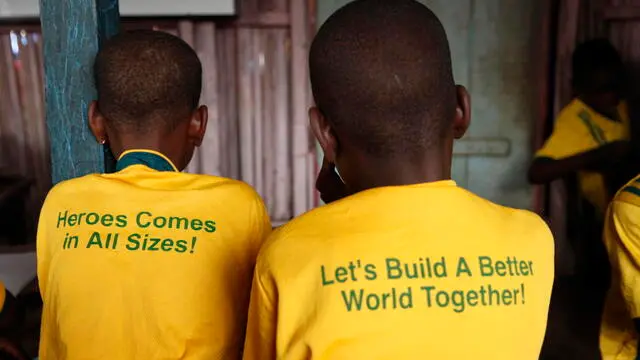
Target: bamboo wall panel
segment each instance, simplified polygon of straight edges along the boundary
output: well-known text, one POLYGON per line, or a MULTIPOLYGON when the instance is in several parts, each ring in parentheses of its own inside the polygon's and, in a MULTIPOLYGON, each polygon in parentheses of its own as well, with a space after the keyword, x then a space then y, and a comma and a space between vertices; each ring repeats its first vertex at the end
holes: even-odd
POLYGON ((42 46, 39 35, 16 30, 0 37, 0 74, 0 171, 6 174, 21 175, 33 180, 32 192, 25 207, 28 212, 27 220, 33 225, 37 219, 40 206, 51 184, 51 175, 49 142, 44 117, 44 77, 42 55, 42 46))
POLYGON ((291 16, 291 55, 292 59, 291 72, 293 90, 291 100, 292 122, 293 188, 293 211, 295 216, 304 212, 310 207, 308 187, 309 181, 308 167, 309 161, 309 153, 313 151, 313 146, 309 139, 309 129, 307 117, 307 112, 310 105, 309 100, 309 78, 307 62, 309 30, 307 19, 307 4, 303 1, 292 0, 290 12, 291 16))
MULTIPOLYGON (((310 139, 307 110, 312 101, 309 87, 306 56, 311 26, 308 22, 309 9, 304 1, 286 0, 248 0, 241 2, 241 17, 236 20, 215 21, 186 19, 175 21, 162 20, 139 23, 124 22, 125 28, 150 28, 171 33, 182 38, 196 50, 203 64, 203 87, 201 103, 209 107, 209 121, 205 139, 186 171, 235 178, 251 184, 264 199, 274 222, 281 222, 308 210, 318 203, 314 182, 317 168, 314 144, 310 139)), ((35 180, 34 195, 35 213, 51 184, 49 141, 44 121, 42 53, 37 26, 31 26, 28 33, 15 26, 8 28, 5 24, 0 31, 0 165, 35 180)))

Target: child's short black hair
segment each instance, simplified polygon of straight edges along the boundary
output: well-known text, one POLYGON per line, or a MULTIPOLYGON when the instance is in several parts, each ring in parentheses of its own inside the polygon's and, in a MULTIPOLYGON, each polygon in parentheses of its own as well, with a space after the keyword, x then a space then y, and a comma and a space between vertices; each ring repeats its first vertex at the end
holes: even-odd
POLYGON ((312 44, 310 52, 310 73, 313 92, 317 106, 334 127, 339 136, 339 140, 346 138, 374 157, 418 156, 431 146, 438 143, 454 118, 457 103, 455 85, 453 79, 450 51, 444 28, 433 12, 419 2, 411 0, 356 0, 337 11, 322 25, 312 44))
POLYGON ((172 126, 182 120, 186 120, 199 104, 202 85, 202 66, 196 53, 189 45, 179 38, 164 32, 147 30, 141 30, 119 34, 107 41, 96 57, 94 68, 95 82, 98 94, 98 106, 101 113, 116 126, 125 126, 128 130, 143 132, 158 126, 172 126))
POLYGON ((621 56, 612 44, 606 39, 599 38, 586 41, 578 45, 575 50, 572 57, 572 79, 574 88, 579 91, 593 93, 612 91, 616 92, 620 91, 623 85, 624 77, 624 65, 621 56), (595 76, 599 73, 604 73, 608 76, 604 84, 595 76))

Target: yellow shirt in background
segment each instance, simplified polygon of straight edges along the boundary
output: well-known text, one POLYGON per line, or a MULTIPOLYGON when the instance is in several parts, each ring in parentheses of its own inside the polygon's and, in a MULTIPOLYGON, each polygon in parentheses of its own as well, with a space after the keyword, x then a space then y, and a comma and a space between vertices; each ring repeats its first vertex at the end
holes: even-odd
POLYGON ((108 360, 199 359, 206 360, 239 358, 243 344, 251 282, 258 250, 271 228, 263 202, 254 190, 244 183, 219 177, 181 173, 161 154, 147 151, 133 151, 125 154, 118 162, 118 172, 113 174, 94 174, 60 183, 51 190, 42 209, 37 236, 38 278, 44 304, 40 348, 40 360, 104 359, 108 360))
POLYGON ((0 280, 0 313, 1 313, 4 307, 4 305, 6 297, 6 290, 4 285, 0 280))
POLYGON ((544 337, 553 278, 554 254, 553 238, 546 224, 534 213, 499 206, 457 187, 452 180, 434 183, 372 189, 313 210, 275 231, 262 249, 256 266, 244 356, 248 360, 297 360, 454 359, 537 360, 544 337))
POLYGON ((604 360, 635 360, 637 351, 638 335, 632 320, 640 317, 640 176, 638 176, 619 191, 609 207, 605 224, 604 239, 609 255, 612 272, 611 286, 608 294, 603 317, 600 340, 601 351, 604 360))
MULTIPOLYGON (((550 158, 556 160, 566 158, 595 149, 607 143, 620 140, 627 140, 629 136, 629 117, 626 103, 621 102, 618 108, 620 121, 613 121, 593 110, 580 100, 576 98, 561 111, 556 120, 553 132, 542 147, 535 155, 539 158, 550 158)), ((593 172, 579 172, 578 177, 580 189, 584 197, 604 216, 609 198, 602 174, 593 172)))

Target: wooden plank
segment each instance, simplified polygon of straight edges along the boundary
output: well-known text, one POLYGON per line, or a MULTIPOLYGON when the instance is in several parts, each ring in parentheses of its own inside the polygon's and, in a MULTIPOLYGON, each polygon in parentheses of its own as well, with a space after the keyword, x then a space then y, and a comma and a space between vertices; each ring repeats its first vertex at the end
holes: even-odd
POLYGON ((617 6, 608 6, 604 8, 603 13, 603 19, 610 21, 624 21, 635 20, 640 19, 640 6, 634 5, 619 5, 617 6))
POLYGON ((287 12, 283 12, 271 11, 269 12, 264 12, 259 14, 244 16, 238 19, 236 23, 237 26, 242 27, 286 27, 290 26, 290 14, 287 12))
POLYGON ((38 109, 42 104, 38 101, 32 101, 35 99, 40 100, 38 97, 39 84, 34 84, 30 75, 30 71, 33 60, 28 51, 31 47, 28 43, 27 33, 21 30, 20 34, 16 34, 19 52, 15 63, 17 67, 18 71, 16 71, 17 87, 19 98, 21 117, 21 121, 23 136, 23 152, 25 152, 26 166, 26 172, 22 173, 32 179, 37 178, 43 174, 37 174, 38 166, 37 150, 39 145, 37 138, 38 125, 43 121, 39 116, 38 109))
POLYGON ((50 183, 49 170, 45 163, 49 161, 44 147, 48 142, 42 142, 41 132, 47 132, 44 120, 42 92, 36 53, 37 47, 30 41, 31 37, 24 30, 15 36, 18 52, 15 63, 16 68, 17 90, 19 96, 21 117, 10 119, 10 121, 18 122, 22 128, 22 142, 17 150, 26 158, 25 171, 21 174, 34 182, 27 193, 29 195, 23 199, 25 212, 24 221, 30 226, 37 224, 37 217, 50 183))
POLYGON ((226 81, 222 90, 227 94, 227 112, 224 120, 227 124, 228 145, 224 148, 228 151, 227 155, 229 160, 228 176, 235 179, 241 179, 240 160, 239 129, 238 100, 238 73, 237 30, 229 28, 226 32, 226 40, 224 45, 226 50, 225 59, 228 67, 226 69, 226 81))
POLYGON ((309 142, 308 115, 308 95, 309 89, 307 60, 308 46, 308 29, 306 19, 307 15, 306 2, 298 0, 290 0, 291 20, 291 43, 292 91, 291 95, 292 117, 293 122, 292 129, 293 175, 293 215, 297 216, 308 210, 310 206, 307 201, 308 192, 312 191, 309 185, 307 168, 308 164, 309 142))
MULTIPOLYGON (((2 146, 3 155, 2 159, 5 163, 0 165, 15 169, 20 174, 26 174, 28 164, 25 152, 16 150, 25 144, 24 133, 22 123, 22 117, 18 87, 18 83, 15 70, 12 51, 2 51, 0 54, 0 84, 9 91, 0 97, 0 109, 4 117, 11 120, 2 124, 2 140, 0 146, 2 146)), ((2 36, 0 39, 0 46, 5 49, 11 49, 11 40, 9 36, 2 36)))
MULTIPOLYGON (((36 62, 34 72, 32 75, 40 88, 38 101, 40 101, 40 119, 46 119, 45 107, 44 80, 45 82, 44 66, 43 49, 42 38, 40 34, 32 34, 32 36, 36 62)), ((39 180, 44 188, 43 190, 48 190, 51 185, 51 152, 49 135, 47 131, 47 126, 45 121, 42 121, 39 125, 40 129, 39 134, 40 138, 39 141, 42 148, 42 160, 44 164, 43 171, 46 175, 47 179, 41 179, 39 180)))
POLYGON ((250 61, 251 65, 252 95, 253 116, 252 121, 253 136, 252 141, 254 155, 254 181, 253 185, 258 193, 264 198, 265 197, 264 178, 264 170, 263 166, 264 162, 262 145, 263 143, 262 131, 263 127, 263 110, 264 110, 262 94, 262 75, 264 60, 264 56, 262 48, 263 31, 256 30, 252 30, 251 51, 251 56, 250 61))
POLYGON ((274 215, 275 204, 278 200, 275 195, 275 175, 276 169, 275 160, 281 150, 278 148, 280 139, 276 137, 275 126, 276 119, 275 100, 276 95, 275 88, 279 85, 275 79, 276 66, 275 62, 277 58, 276 53, 276 48, 274 42, 275 32, 272 30, 266 30, 262 36, 263 48, 263 52, 265 61, 262 67, 262 92, 264 110, 263 114, 262 141, 262 156, 264 160, 263 170, 264 176, 264 200, 272 219, 280 219, 274 215))
MULTIPOLYGON (((184 19, 178 22, 177 27, 177 31, 173 29, 161 30, 171 34, 179 37, 183 40, 190 46, 195 49, 195 44, 194 25, 193 21, 184 19)), ((198 173, 201 166, 201 156, 202 148, 196 148, 193 155, 191 160, 187 166, 184 170, 186 172, 195 174, 198 173)))
POLYGON ((278 11, 287 12, 288 14, 289 6, 288 1, 286 0, 275 0, 274 3, 274 10, 278 11))
POLYGON ((204 22, 196 23, 195 28, 195 48, 202 63, 203 67, 203 82, 201 103, 208 106, 208 126, 203 143, 200 149, 200 169, 200 173, 221 176, 221 163, 220 159, 221 155, 220 140, 222 136, 220 131, 219 116, 218 83, 218 66, 216 50, 216 31, 214 22, 204 22))
POLYGON ((229 132, 228 128, 229 122, 225 120, 229 118, 228 99, 228 94, 231 90, 228 85, 228 70, 229 66, 226 55, 226 40, 228 31, 224 29, 216 29, 215 34, 215 48, 217 68, 215 70, 217 73, 217 80, 216 90, 218 98, 218 112, 217 112, 219 128, 220 171, 222 176, 229 177, 230 168, 229 139, 229 132))
POLYGON ((39 22, 14 22, 2 21, 0 24, 0 34, 5 35, 9 34, 12 31, 20 30, 24 30, 29 33, 41 33, 41 27, 39 22))
MULTIPOLYGON (((320 145, 312 134, 309 134, 310 150, 315 161, 311 162, 309 171, 311 175, 309 179, 311 199, 310 207, 314 208, 321 205, 320 193, 315 188, 315 182, 321 166, 323 154, 320 145)), ((317 30, 317 23, 318 7, 317 0, 307 0, 307 24, 309 40, 308 41, 308 47, 310 46, 310 42, 315 35, 317 30)), ((308 91, 308 104, 314 104, 315 102, 312 91, 308 91)))
POLYGON ((101 42, 118 31, 119 17, 117 0, 97 0, 93 1, 81 0, 40 0, 41 20, 44 44, 46 118, 52 146, 52 178, 54 183, 91 173, 97 173, 113 169, 113 164, 106 164, 104 150, 95 140, 89 131, 86 122, 86 116, 89 103, 96 98, 92 71, 93 61, 101 42))
MULTIPOLYGON (((251 15, 243 16, 239 18, 217 17, 206 17, 196 18, 195 21, 201 21, 205 22, 210 21, 214 22, 218 28, 270 28, 289 29, 291 24, 289 12, 273 11, 251 15)), ((181 18, 121 18, 121 29, 126 31, 157 28, 164 29, 176 28, 181 18)), ((30 33, 41 33, 41 27, 39 22, 6 22, 4 21, 0 23, 0 34, 8 34, 12 31, 19 30, 24 30, 30 33)))
MULTIPOLYGON (((554 7, 553 0, 543 0, 541 7, 541 16, 539 22, 540 30, 537 34, 536 41, 536 46, 533 48, 536 53, 531 56, 536 56, 543 61, 536 62, 536 75, 538 103, 537 114, 534 126, 532 140, 532 153, 534 153, 543 145, 547 125, 551 111, 551 103, 550 99, 551 89, 551 77, 552 61, 551 57, 552 45, 552 23, 555 19, 552 20, 554 7)), ((546 186, 536 185, 533 189, 532 209, 539 214, 543 214, 545 207, 545 190, 546 186)))
POLYGON ((238 75, 238 107, 239 129, 240 165, 240 171, 241 179, 247 183, 255 187, 255 183, 253 147, 254 136, 252 124, 252 120, 254 116, 254 108, 251 73, 252 71, 251 54, 252 40, 252 30, 246 29, 238 29, 237 36, 237 66, 236 70, 238 75))
POLYGON ((242 17, 254 16, 258 14, 259 14, 259 0, 238 0, 238 5, 239 15, 242 19, 242 17))
POLYGON ((316 153, 314 151, 310 151, 307 155, 307 182, 309 185, 306 195, 307 197, 307 203, 310 208, 318 206, 320 204, 316 201, 319 199, 319 193, 315 190, 315 186, 311 186, 312 184, 314 185, 317 177, 318 171, 318 161, 316 153))
POLYGON ((274 93, 275 106, 274 123, 275 123, 273 132, 276 139, 275 166, 275 204, 273 212, 273 218, 280 220, 289 219, 292 215, 292 195, 291 154, 291 140, 290 131, 291 117, 289 101, 290 97, 290 80, 289 63, 286 52, 286 44, 288 40, 288 32, 283 30, 276 30, 273 73, 275 90, 274 93))
POLYGON ((25 74, 29 74, 26 78, 29 88, 28 92, 30 101, 29 100, 24 108, 29 108, 32 112, 28 121, 29 132, 32 144, 31 149, 33 152, 34 160, 33 164, 35 172, 34 176, 36 181, 36 186, 40 195, 44 195, 50 186, 49 151, 49 143, 46 131, 44 108, 43 82, 40 76, 41 66, 39 55, 40 48, 38 42, 39 36, 32 34, 27 34, 27 45, 21 49, 21 58, 22 64, 25 74))

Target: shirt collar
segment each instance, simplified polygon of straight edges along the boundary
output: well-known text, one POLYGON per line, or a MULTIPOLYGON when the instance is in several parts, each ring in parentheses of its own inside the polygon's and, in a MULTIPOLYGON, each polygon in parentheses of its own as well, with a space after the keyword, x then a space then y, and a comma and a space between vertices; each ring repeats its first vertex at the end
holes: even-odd
POLYGON ((120 171, 130 166, 137 165, 142 165, 157 171, 179 172, 176 166, 164 155, 156 151, 143 149, 134 149, 125 151, 121 154, 116 164, 116 171, 120 171))

